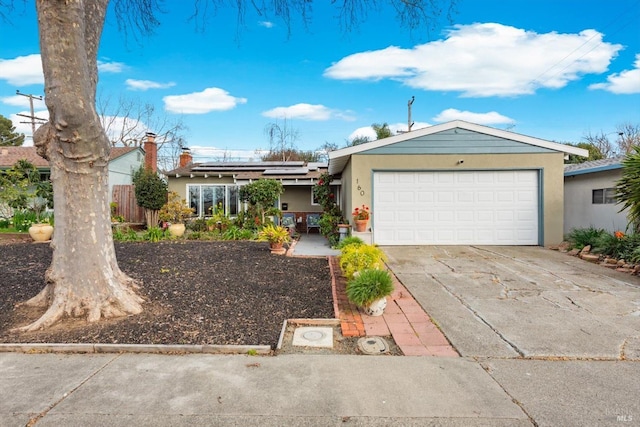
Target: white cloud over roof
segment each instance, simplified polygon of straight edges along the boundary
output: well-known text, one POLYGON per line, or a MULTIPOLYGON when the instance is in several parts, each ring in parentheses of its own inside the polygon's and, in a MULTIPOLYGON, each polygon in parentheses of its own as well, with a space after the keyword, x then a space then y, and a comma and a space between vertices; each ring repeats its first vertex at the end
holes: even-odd
POLYGON ((495 23, 477 23, 470 25, 456 25, 449 31, 444 39, 416 46, 408 49, 392 46, 380 50, 357 53, 343 58, 325 70, 325 77, 347 80, 370 80, 391 79, 399 81, 408 86, 425 90, 461 92, 463 97, 513 96, 531 94, 540 88, 561 88, 585 74, 597 74, 605 72, 622 45, 603 42, 603 34, 591 29, 584 30, 577 34, 562 34, 555 32, 542 34, 495 23))
POLYGON ((634 68, 630 70, 626 70, 620 73, 610 75, 607 79, 607 83, 599 83, 590 85, 588 89, 602 89, 617 94, 635 94, 640 93, 640 53, 635 56, 634 68))
POLYGON ((263 116, 278 119, 296 119, 312 121, 326 121, 332 119, 339 119, 349 121, 353 120, 353 115, 349 112, 345 112, 329 108, 323 105, 317 104, 301 103, 286 107, 277 107, 262 113, 263 116))
POLYGON ((506 124, 510 124, 515 123, 515 120, 493 111, 486 113, 476 113, 468 111, 462 111, 451 108, 442 111, 432 119, 439 123, 442 123, 457 120, 462 120, 473 123, 485 125, 506 124))
POLYGON ((39 53, 29 55, 21 56, 11 59, 0 59, 0 79, 5 80, 10 84, 16 86, 25 86, 35 84, 44 84, 44 77, 39 53))
POLYGON ((167 88, 175 86, 175 83, 173 82, 162 83, 149 80, 144 80, 128 79, 124 82, 129 90, 145 91, 151 89, 160 89, 167 88))
POLYGON ((163 100, 165 104, 165 109, 170 112, 185 114, 203 114, 215 111, 224 111, 234 109, 237 105, 246 103, 248 99, 231 96, 227 91, 222 89, 213 87, 214 88, 207 88, 200 92, 194 92, 189 94, 164 96, 163 100))

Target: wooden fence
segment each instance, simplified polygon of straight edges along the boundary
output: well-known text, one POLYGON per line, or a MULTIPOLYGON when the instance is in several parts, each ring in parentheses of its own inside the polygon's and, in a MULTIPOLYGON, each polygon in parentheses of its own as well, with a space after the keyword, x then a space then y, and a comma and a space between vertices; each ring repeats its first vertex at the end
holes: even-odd
POLYGON ((125 218, 126 222, 137 223, 144 223, 145 221, 144 209, 138 206, 135 195, 134 186, 132 185, 114 185, 113 188, 112 201, 116 203, 115 215, 119 215, 125 218))

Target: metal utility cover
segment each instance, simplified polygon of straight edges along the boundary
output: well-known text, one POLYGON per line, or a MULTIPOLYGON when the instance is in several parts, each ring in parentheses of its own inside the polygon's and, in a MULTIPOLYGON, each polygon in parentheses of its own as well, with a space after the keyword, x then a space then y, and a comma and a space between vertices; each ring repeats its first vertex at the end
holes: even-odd
POLYGON ((358 347, 362 353, 369 355, 375 355, 387 353, 389 350, 389 346, 387 342, 383 338, 379 337, 364 337, 359 339, 357 343, 358 347))

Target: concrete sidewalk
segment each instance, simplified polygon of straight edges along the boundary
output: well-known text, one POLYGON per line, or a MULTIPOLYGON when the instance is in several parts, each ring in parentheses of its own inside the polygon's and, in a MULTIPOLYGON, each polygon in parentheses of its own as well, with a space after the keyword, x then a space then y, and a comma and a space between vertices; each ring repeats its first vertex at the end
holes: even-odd
POLYGON ((291 252, 293 256, 335 256, 340 254, 339 250, 332 249, 329 245, 328 241, 323 235, 311 233, 312 234, 301 234, 299 238, 292 247, 292 251, 291 252))
POLYGON ((428 357, 288 355, 269 357, 239 355, 55 354, 0 353, 0 426, 373 426, 617 426, 638 425, 640 414, 638 363, 618 361, 553 361, 514 359, 484 359, 428 357))
POLYGON ((24 426, 32 420, 39 426, 192 426, 196 425, 209 426, 391 426, 395 425, 496 426, 531 426, 526 414, 504 391, 479 364, 471 360, 452 358, 369 356, 331 356, 287 355, 275 357, 200 355, 163 356, 146 354, 92 355, 2 353, 0 357, 0 426, 24 426))

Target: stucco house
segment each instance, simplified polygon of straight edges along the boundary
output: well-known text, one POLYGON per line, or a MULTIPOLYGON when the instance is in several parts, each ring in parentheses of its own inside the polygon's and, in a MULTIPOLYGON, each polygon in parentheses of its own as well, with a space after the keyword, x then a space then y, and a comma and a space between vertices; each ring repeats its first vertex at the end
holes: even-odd
MULTIPOLYGON (((313 187, 321 175, 327 171, 327 165, 322 163, 307 163, 299 161, 269 162, 214 162, 194 163, 191 155, 186 151, 181 154, 180 165, 177 169, 166 172, 169 190, 177 192, 181 197, 187 200, 187 204, 195 210, 195 214, 200 217, 210 216, 212 207, 221 204, 226 215, 234 217, 243 209, 239 197, 240 187, 259 179, 274 179, 282 182, 285 192, 281 195, 278 206, 284 213, 294 214, 299 231, 306 230, 307 214, 318 214, 322 212, 321 206, 313 199, 313 187)), ((335 190, 339 195, 339 188, 335 190)))
POLYGON ((329 153, 329 174, 340 176, 342 209, 345 215, 363 204, 371 208, 372 216, 369 224, 372 242, 382 245, 550 245, 559 243, 563 240, 564 180, 564 158, 568 153, 587 157, 587 150, 463 121, 452 121, 329 153))
MULTIPOLYGON (((133 172, 139 168, 145 161, 145 151, 140 147, 113 147, 111 150, 108 168, 109 172, 109 196, 111 201, 113 185, 128 185, 132 184, 132 180, 133 172)), ((0 147, 0 170, 10 168, 19 160, 23 159, 28 161, 34 165, 40 171, 41 179, 49 179, 50 175, 50 167, 48 162, 36 153, 36 148, 32 146, 28 147, 18 147, 8 146, 6 147, 0 147)))
POLYGON ((565 190, 564 209, 564 232, 568 234, 572 229, 592 227, 604 229, 611 232, 619 230, 626 230, 628 223, 626 211, 620 212, 622 206, 616 203, 615 190, 616 183, 622 176, 622 157, 618 157, 575 164, 566 165, 564 172, 564 186, 565 190))

